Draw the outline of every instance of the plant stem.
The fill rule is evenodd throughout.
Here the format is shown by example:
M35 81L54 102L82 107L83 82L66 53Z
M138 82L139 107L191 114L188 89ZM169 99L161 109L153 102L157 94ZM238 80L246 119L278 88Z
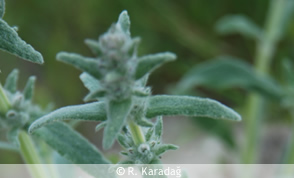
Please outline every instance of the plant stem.
M0 85L0 112L1 114L5 114L9 109L11 106L11 105L7 97L3 88L1 84Z
M279 40L283 26L283 21L285 18L286 13L284 11L287 7L287 0L273 0L268 14L267 21L263 37L258 41L256 54L255 61L255 67L256 71L264 75L268 74L270 66L275 50L277 41ZM264 99L260 96L256 94L251 94L248 99L247 112L247 119L245 120L246 142L245 148L242 157L242 163L248 164L249 163L255 163L258 150L257 149L257 145L259 137L259 132L263 107L264 103Z
M43 166L37 164L42 164L41 160L38 154L34 144L30 136L24 131L20 131L18 138L19 138L20 144L20 151L23 158L26 164L28 164L32 177L37 178L47 178L46 172Z
M139 126L130 119L129 118L128 125L129 126L132 136L133 140L136 145L140 145L140 144L145 142L145 138L143 133L140 127L141 126Z
M289 138L289 140L286 148L286 152L284 156L282 162L283 160L282 164L294 164L294 119L293 121L292 125L291 129L292 128L291 132L292 132Z

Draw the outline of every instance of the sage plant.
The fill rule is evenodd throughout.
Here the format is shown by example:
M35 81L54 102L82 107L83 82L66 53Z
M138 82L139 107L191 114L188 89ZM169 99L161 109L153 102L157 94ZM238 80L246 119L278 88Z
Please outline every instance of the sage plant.
M157 95L153 96L151 93L151 88L146 86L148 78L152 71L159 67L164 63L175 60L176 56L172 52L167 52L142 56L137 56L137 49L140 41L139 38L132 38L130 34L130 21L127 12L123 11L119 17L117 23L111 25L110 29L97 40L84 40L96 57L85 57L78 54L63 52L57 54L58 60L72 65L83 72L80 77L86 88L89 88L89 94L83 99L89 103L73 106L67 106L54 111L40 118L31 124L28 132L33 133L39 128L56 121L67 120L71 119L76 120L100 121L95 130L104 128L103 143L103 148L108 149L112 147L113 143L117 140L125 150L121 152L128 158L123 163L138 163L143 164L158 163L160 158L161 154L168 150L174 150L178 146L161 143L162 127L162 120L161 116L168 115L178 116L177 115L231 120L240 121L242 117L231 109L214 100L196 97L185 96ZM157 121L154 124L150 119L157 117Z

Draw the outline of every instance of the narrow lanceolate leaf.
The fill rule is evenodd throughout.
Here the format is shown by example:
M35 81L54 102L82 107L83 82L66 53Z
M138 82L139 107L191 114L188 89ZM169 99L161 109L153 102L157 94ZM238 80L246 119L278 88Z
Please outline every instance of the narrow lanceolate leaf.
M44 63L42 55L38 52L30 45L28 44L19 37L16 31L7 24L4 20L0 19L0 49L15 55L19 57L32 62L41 64Z
M162 116L158 116L157 121L155 127L155 135L157 138L161 138L163 129L163 123Z
M63 123L52 123L36 131L34 134L35 135L43 140L62 156L67 159L76 164L108 164L109 162L103 156L96 147L83 137L77 132L67 125Z
M258 40L262 38L263 33L261 29L254 23L251 20L244 16L238 15L234 15L230 16L226 16L224 17L220 20L219 21L216 26L217 31L222 34L231 34L238 33L245 36L246 37L252 38L256 40Z
M207 62L199 65L191 69L181 80L174 89L176 93L180 93L180 94L188 92L196 87L202 86L217 90L226 89L236 87L255 91L259 93L268 97L276 98L280 98L282 94L282 90L276 82L269 78L261 75L255 72L253 68L248 64L240 59L228 56L222 56Z
M154 128L152 127L151 129L150 127L145 135L145 138L147 142L150 141L151 138L154 132Z
M118 139L117 139L119 144L124 148L129 148L130 146L128 143L127 139L124 135L120 134L118 135Z
M111 101L108 103L107 114L107 124L104 130L103 143L104 150L105 149L109 149L113 144L118 134L122 129L125 124L126 120L132 106L132 100L130 99L125 99L127 100L119 101Z
M95 102L93 103L71 106L64 107L54 111L40 118L33 122L29 128L29 132L31 133L35 131L37 129L45 125L55 121L68 120L80 120L97 121L101 121L106 120L106 115L105 106L103 102Z
M80 78L82 81L85 87L91 92L97 91L97 90L101 89L101 86L99 80L98 80L87 73L85 72L83 72L80 76Z
M97 42L99 41L88 39L87 39L84 41L86 45L90 48L93 53L98 56L102 53L101 51L101 47L99 43Z
M3 17L5 13L5 0L0 0L0 18L4 18Z
M98 70L98 61L92 58L84 57L78 54L63 52L61 52L56 55L57 60L58 60L68 64L70 64L72 65L78 69L84 71L88 73L94 77L98 79L101 78L101 75L99 71Z
M19 71L18 69L14 69L8 76L6 79L4 86L4 88L12 93L15 93L17 89L17 84L19 76Z
M159 145L155 154L159 156L160 155L169 150L174 150L178 149L178 146L170 144L161 144L163 145Z
M130 34L130 19L126 10L124 10L120 15L118 21L118 25L119 23L125 33Z
M241 116L230 108L214 100L197 97L183 96L156 95L158 96L153 96L149 98L149 105L147 111L147 117L152 118L156 116L166 115L173 116L178 115L185 116L198 117L202 117L216 119L224 119L236 121L241 121Z
M86 102L92 101L96 101L100 98L105 96L106 95L106 91L104 90L95 90L97 91L90 92L83 100Z
M97 132L103 128L108 124L106 123L108 122L104 121L100 123L95 127L95 131Z
M5 92L0 82L0 113L5 115L7 111L8 111L11 106L11 105Z
M138 79L142 78L145 75L152 72L154 70L159 67L166 62L172 61L176 59L176 55L172 53L168 52L166 52L164 53L155 54L151 55L147 55L139 58L138 60L138 64L136 69L135 78Z
M36 78L35 76L31 76L28 80L24 89L23 94L25 99L27 100L31 100L34 94L34 89Z

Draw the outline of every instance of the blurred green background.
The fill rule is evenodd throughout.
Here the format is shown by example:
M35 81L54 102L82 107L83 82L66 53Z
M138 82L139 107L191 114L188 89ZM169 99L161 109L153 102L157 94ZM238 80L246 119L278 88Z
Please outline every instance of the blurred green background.
M45 106L53 101L57 107L82 103L82 99L87 92L78 77L81 72L70 66L56 61L55 56L58 51L65 51L79 53L89 57L93 55L83 42L85 38L97 39L99 35L105 32L111 24L116 21L119 13L126 8L131 18L131 32L133 37L140 36L142 40L139 50L139 55L168 51L176 53L178 57L178 61L164 65L152 75L148 84L153 88L153 94L166 93L167 87L179 80L192 66L223 54L237 56L242 59L247 59L251 64L255 53L255 46L253 41L242 38L238 35L232 35L224 37L219 35L215 32L215 25L218 19L228 14L242 14L250 18L262 28L268 8L269 0L185 0L181 1L171 0L88 0L82 1L78 0L6 0L6 12L4 19L11 26L19 26L19 36L44 55L45 64L41 66L24 61L0 50L0 80L2 84L10 71L14 68L19 68L21 72L20 88L22 88L28 76L34 75L38 77L35 101ZM277 57L272 67L273 74L278 80L279 66L279 59L286 56L294 58L294 22L287 27L285 38L279 43ZM228 101L216 93L205 91L207 96L218 100L232 107L243 100ZM4 161L0 157L0 163L15 163L18 158L14 158L7 153L10 159Z

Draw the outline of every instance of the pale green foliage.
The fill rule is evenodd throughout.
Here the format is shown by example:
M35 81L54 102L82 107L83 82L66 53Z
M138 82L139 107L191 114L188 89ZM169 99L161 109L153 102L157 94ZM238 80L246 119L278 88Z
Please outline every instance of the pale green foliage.
M214 100L201 98L200 97L182 96L158 95L159 96L154 96L149 99L149 106L146 115L149 118L162 115L167 115L171 116L176 115L184 116L203 117L215 119L224 119L236 121L241 121L241 116L237 113L231 109L218 102Z
M159 160L161 155L165 152L169 150L176 150L178 147L174 145L170 144L162 144L161 142L162 130L163 132L162 123L162 117L158 117L157 121L155 125L149 129L145 131L145 134L146 142L142 143L138 145L134 144L131 139L130 134L128 130L122 134L118 136L118 140L120 144L127 151L122 151L121 154L127 156L127 160L120 163L124 163L126 162L129 164L150 164L160 162Z
M263 35L263 33L261 29L254 23L251 20L244 16L240 15L233 15L229 16L226 16L220 19L217 24L216 27L216 29L219 33L224 34L231 34L238 33L247 37L254 39L261 39Z
M4 0L0 0L0 49L15 55L19 57L32 62L41 64L44 63L42 55L38 52L30 45L28 44L19 37L16 31L16 29L11 27L2 19L4 15L5 9L5 2Z
M108 164L109 162L102 155L97 149L97 148L77 132L75 132L72 128L67 125L63 123L54 123L42 128L33 134L43 140L59 153L60 155L69 160L73 163L80 164Z
M186 74L183 77L173 90L174 93L186 93L192 90L196 87L203 86L214 89L221 90L230 88L235 87L251 90L258 92L263 95L269 96L273 98L280 98L282 95L282 90L280 86L274 81L270 78L261 75L254 70L250 65L243 61L237 58L226 56L222 56L196 66L193 68Z
M231 109L213 100L194 97L180 96L165 96L167 95L151 96L151 88L146 86L149 74L164 63L175 60L176 56L172 53L168 52L137 57L137 47L139 42L139 38L131 38L130 33L130 22L126 11L123 11L119 17L118 22L110 27L109 31L99 37L98 41L92 40L85 40L85 42L96 56L95 58L85 57L78 54L74 54L62 52L57 55L57 60L70 64L83 71L80 77L86 88L89 89L89 94L83 99L86 101L96 101L96 102L80 105L63 107L44 116L35 121L29 128L30 133L39 132L38 128L56 121L67 120L65 119L96 121L100 121L96 128L96 132L104 127L103 145L104 149L109 149L113 144L116 139L127 151L121 153L129 157L127 163L159 163L160 156L166 151L177 149L176 145L161 144L162 124L161 115L177 115L199 117L204 117L216 119L224 119L240 121L241 117ZM159 116L158 122L154 123L147 119ZM61 145L54 136L54 140L51 144ZM142 134L139 126L144 127ZM67 138L60 135L61 140ZM75 154L71 154L71 157L76 158Z

